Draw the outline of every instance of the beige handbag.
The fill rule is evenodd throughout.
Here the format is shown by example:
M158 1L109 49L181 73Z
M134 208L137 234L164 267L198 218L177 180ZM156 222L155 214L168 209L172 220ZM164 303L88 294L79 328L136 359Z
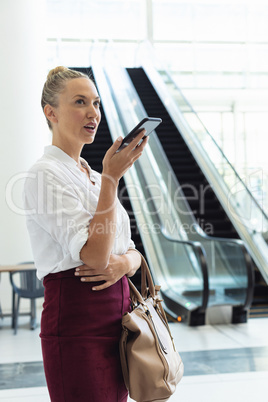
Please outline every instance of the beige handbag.
M148 266L143 256L142 257L141 272L142 276L141 283L141 294L129 279L129 282L131 295L133 303L133 310L129 313L125 313L122 319L123 330L120 342L120 355L123 375L125 383L131 398L138 402L165 401L174 393L176 386L181 379L183 375L184 366L179 354L176 352L169 326L158 293L160 286L155 286L152 279Z

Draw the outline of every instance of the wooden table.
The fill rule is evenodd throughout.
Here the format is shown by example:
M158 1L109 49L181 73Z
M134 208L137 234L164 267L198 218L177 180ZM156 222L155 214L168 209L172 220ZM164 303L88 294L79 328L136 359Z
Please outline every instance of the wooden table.
M10 272L26 270L32 270L36 269L34 264L20 264L18 265L0 265L0 273L3 272Z

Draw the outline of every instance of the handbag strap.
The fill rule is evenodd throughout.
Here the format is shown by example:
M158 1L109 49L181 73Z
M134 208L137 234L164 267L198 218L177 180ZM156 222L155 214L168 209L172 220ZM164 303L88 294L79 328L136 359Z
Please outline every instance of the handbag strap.
M172 340L173 341L168 322L164 309L161 303L163 301L155 297L162 286L154 285L154 284L148 265L143 255L137 250L136 251L140 254L141 258L141 294L129 278L128 279L129 284L132 298L134 302L138 302L143 305L145 304L145 300L148 296L148 289L150 295L154 298L157 304L163 318L166 324L166 326ZM147 286L148 283L148 288Z
M131 292L132 298L134 302L139 302L140 304L144 304L144 298L145 300L148 296L148 292L154 299L156 295L155 288L155 287L149 268L147 263L143 255L137 250L134 251L136 251L140 254L141 258L141 294L129 278L128 279ZM157 290L159 290L159 286L157 286Z
M128 277L128 279L130 290L132 302L135 304L138 302L139 304L144 305L145 303L144 299L138 290L130 279Z
M143 298L146 298L148 294L148 289L150 294L154 298L155 296L155 287L147 262L142 254L137 250L141 257L141 294Z

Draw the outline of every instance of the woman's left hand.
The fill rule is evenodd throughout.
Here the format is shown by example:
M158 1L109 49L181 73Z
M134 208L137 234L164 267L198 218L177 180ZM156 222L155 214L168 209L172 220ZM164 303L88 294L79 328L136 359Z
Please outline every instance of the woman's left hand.
M87 266L88 265L83 265L76 268L75 275L81 277L81 282L88 282L105 281L101 285L95 286L91 289L97 291L102 290L109 287L114 284L121 279L124 275L128 273L130 269L129 264L128 258L126 258L126 255L121 255L111 254L107 268L103 271L98 273L98 271Z

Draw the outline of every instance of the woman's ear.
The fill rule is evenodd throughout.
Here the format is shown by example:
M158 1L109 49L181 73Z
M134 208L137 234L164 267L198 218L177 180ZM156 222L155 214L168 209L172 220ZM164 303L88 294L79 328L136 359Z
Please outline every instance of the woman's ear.
M54 108L51 105L47 104L46 104L44 108L44 113L46 117L49 121L53 123L57 123L58 121L58 120L56 116Z

